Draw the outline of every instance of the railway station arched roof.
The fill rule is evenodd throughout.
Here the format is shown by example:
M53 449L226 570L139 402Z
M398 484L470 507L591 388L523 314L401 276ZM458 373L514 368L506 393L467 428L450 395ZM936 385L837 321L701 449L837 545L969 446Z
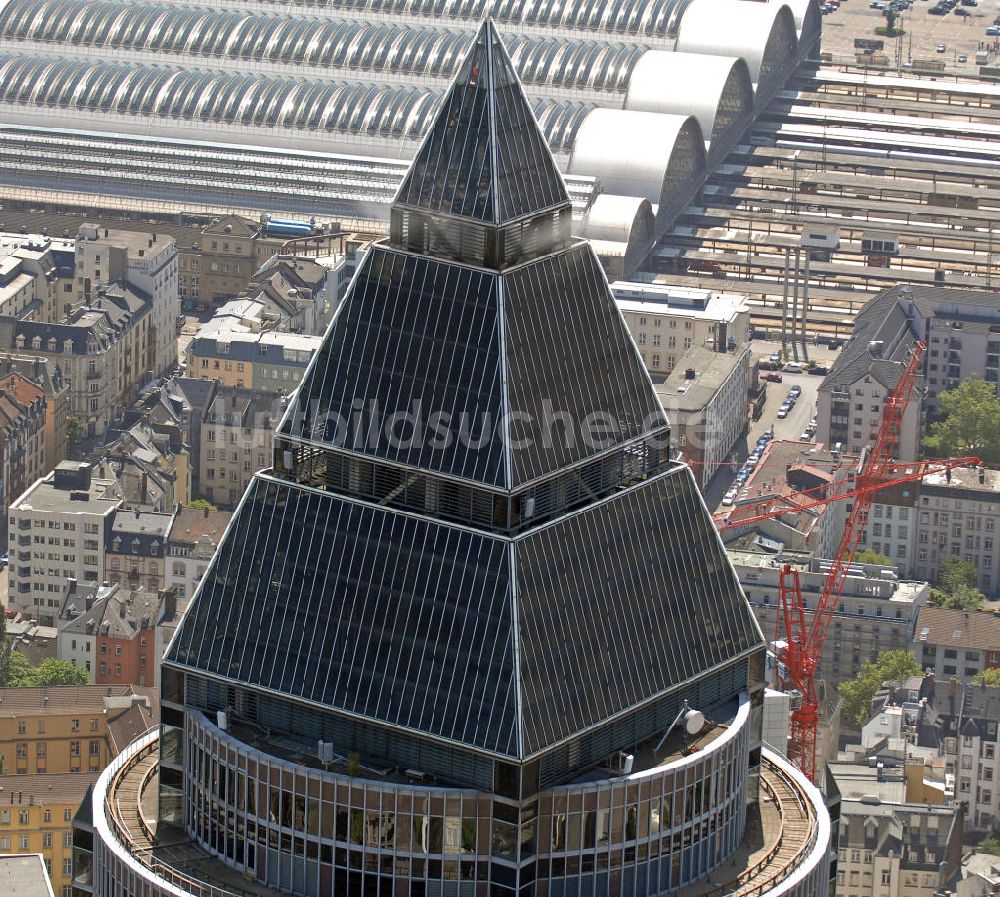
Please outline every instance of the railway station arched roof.
M0 37L9 41L32 41L64 46L97 46L175 56L182 53L204 59L206 65L224 65L228 61L250 61L385 75L400 75L431 79L449 79L472 43L474 30L430 22L425 25L287 15L156 2L125 3L120 0L13 0L0 9ZM557 88L624 92L632 70L646 48L644 44L588 38L542 37L511 33L505 41L523 83Z
M676 46L678 51L744 58L755 86L758 106L778 89L798 63L798 40L794 16L785 2L759 3L743 0L692 0L682 19Z
M599 178L604 192L645 198L655 205L657 230L661 233L703 183L706 171L706 157L702 132L695 117L599 108L590 112L580 127L570 161L569 172L575 174L585 173Z
M729 148L751 122L754 108L753 87L748 67L743 59L702 54L649 51L642 56L633 72L625 104L628 110L695 116L710 146L718 144Z

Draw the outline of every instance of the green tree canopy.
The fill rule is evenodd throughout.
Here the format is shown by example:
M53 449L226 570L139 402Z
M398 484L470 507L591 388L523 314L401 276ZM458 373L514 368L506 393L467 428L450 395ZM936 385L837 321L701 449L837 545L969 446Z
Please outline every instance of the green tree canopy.
M854 554L853 562L860 564L867 564L892 565L892 561L886 556L876 552L870 548L866 548Z
M905 650L891 650L882 653L874 662L866 662L852 679L840 685L838 689L844 701L842 713L846 721L860 729L869 719L871 700L887 679L899 681L921 673L921 668L913 654Z
M944 607L967 611L978 610L985 606L986 597L976 586L978 579L978 570L974 563L952 556L944 561L939 571L935 588L931 591L930 602L933 606Z
M82 421L77 417L73 416L69 416L66 421L68 442L72 445L82 440L85 434L85 427Z
M977 675L974 680L974 684L985 686L1000 687L1000 668L992 668L985 670Z
M9 682L11 673L12 653L12 647L7 633L6 622L6 616L0 607L0 687L6 687Z
M985 839L978 844L976 848L976 853L982 853L991 854L996 856L1000 856L1000 840L992 837Z
M65 661L52 658L45 659L36 667L31 667L24 656L19 652L13 651L11 657L11 670L8 685L12 687L52 686L65 685L85 685L89 683L89 677L83 669Z
M972 378L962 382L956 389L941 393L937 399L943 419L931 425L931 432L925 442L928 453L940 457L975 455L987 463L1000 463L1000 403L994 385L979 379Z
M219 509L208 500L199 498L188 503L185 507L190 509L201 510L216 511Z

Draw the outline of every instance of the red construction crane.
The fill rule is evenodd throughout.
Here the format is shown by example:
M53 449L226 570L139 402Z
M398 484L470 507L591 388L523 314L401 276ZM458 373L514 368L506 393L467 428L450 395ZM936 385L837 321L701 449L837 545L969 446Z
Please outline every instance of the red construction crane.
M859 469L851 480L843 480L806 491L750 503L715 516L718 529L729 529L846 499L854 501L812 617L807 619L797 571L787 564L781 570L779 585L779 625L783 624L785 636L779 659L785 671L782 684L786 690L794 690L801 694L801 701L792 711L788 757L811 780L815 779L816 743L819 718L819 701L815 684L815 676L831 622L852 562L864 532L870 507L876 492L889 486L920 479L928 473L947 472L957 467L979 465L978 458L899 463L891 460L898 441L903 416L912 393L925 343L919 340L915 345L903 375L886 400L880 425L872 445L862 453ZM830 487L849 483L850 489L831 495Z

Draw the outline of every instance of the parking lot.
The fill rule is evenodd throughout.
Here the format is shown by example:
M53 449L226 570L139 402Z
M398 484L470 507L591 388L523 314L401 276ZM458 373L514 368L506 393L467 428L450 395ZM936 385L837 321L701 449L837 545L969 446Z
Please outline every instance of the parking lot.
M883 12L869 7L869 0L844 0L838 10L823 16L822 50L833 53L837 62L854 57L854 42L856 38L882 39L886 43L883 52L889 57L891 67L895 66L897 55L903 64L913 59L939 59L945 63L946 71L969 76L976 73L975 54L978 49L998 48L998 37L987 37L985 30L1000 13L1000 0L979 0L976 7L955 6L971 14L964 17L953 11L944 16L932 15L927 11L935 5L936 0L915 0L911 9L902 12L897 19L897 26L906 32L901 38L879 38L874 29L886 23ZM967 62L960 64L957 57L962 54L967 55ZM938 54L937 46L945 43L946 51Z

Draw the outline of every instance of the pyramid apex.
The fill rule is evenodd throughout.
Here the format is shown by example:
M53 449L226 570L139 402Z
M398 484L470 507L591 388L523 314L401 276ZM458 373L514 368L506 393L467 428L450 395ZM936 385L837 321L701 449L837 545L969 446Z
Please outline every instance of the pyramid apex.
M569 195L492 17L484 19L395 198L394 209L402 208L475 221L488 226L500 227L539 214L570 207Z

